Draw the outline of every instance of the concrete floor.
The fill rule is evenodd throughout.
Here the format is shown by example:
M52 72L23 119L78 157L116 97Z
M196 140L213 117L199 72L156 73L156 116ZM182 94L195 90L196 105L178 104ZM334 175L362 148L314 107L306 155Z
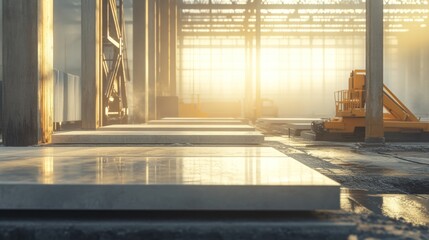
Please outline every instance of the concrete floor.
M143 212L99 212L96 216L103 216L104 221L100 223L99 217L81 212L41 212L38 217L26 212L12 213L1 211L0 218L0 239L17 239L27 236L37 239L55 239L52 234L63 239L101 239L93 236L103 236L103 239L132 239L138 236L145 236L149 239L335 239L429 239L429 143L401 143L389 144L380 148L361 148L354 143L320 142L309 141L298 137L276 136L266 136L265 141L260 147L252 148L250 155L261 156L280 157L279 152L295 159L340 183L343 187L341 191L341 210L287 213L283 212L158 212L153 213ZM22 156L33 157L43 156L45 151L69 152L65 156L82 156L89 154L96 156L108 155L114 157L122 156L111 144L107 149L94 146L79 146L79 152L73 147L63 147L47 148L43 147L27 148L22 152ZM243 149L224 147L205 149L191 147L185 151L190 155L196 157L225 154L231 157L241 156L248 152ZM158 146L142 152L137 148L126 152L123 156L135 157L144 154L155 157L162 157L186 153L182 148ZM16 149L0 148L0 157L15 154ZM272 147L280 151L274 152L263 147ZM47 227L53 231L39 231Z

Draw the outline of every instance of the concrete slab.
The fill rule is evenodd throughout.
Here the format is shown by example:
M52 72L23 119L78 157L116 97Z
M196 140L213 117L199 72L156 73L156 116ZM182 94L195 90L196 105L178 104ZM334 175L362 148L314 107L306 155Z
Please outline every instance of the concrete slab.
M63 156L59 153L47 156L30 158L0 157L0 210L159 210L246 210L257 211L338 209L340 205L340 185L312 169L289 157L185 157L181 156L159 157L116 157L84 156L75 157Z
M53 147L0 147L0 161L7 159L24 159L38 157L71 157L75 158L80 157L99 157L103 156L110 157L169 157L173 156L178 157L263 157L284 157L285 155L274 148L268 147L153 147L131 146L119 147L115 146L103 147L70 147L57 146Z
M311 123L287 123L283 125L288 131L288 135L291 136L291 135L296 136L300 136L303 131L306 131L311 130Z
M311 123L286 123L284 126L287 128L295 129L306 130L311 130Z
M100 130L109 131L255 131L254 127L247 125L199 125L201 124L193 125L195 124L189 125L158 125L136 124L119 124L117 125L111 125L100 128Z
M278 124L295 123L310 123L314 121L319 121L322 119L320 118L259 118L257 121L257 123L274 124Z
M245 123L239 120L210 120L204 119L206 120L153 120L148 122L148 124L153 125L162 125L160 124L167 125L241 125L245 124Z
M319 121L322 119L318 118L261 118L257 120L257 126L261 129L268 132L275 132L285 134L289 134L289 131L285 127L286 124L302 124L300 123L310 124L314 121ZM300 135L301 131L299 131Z
M257 144L261 144L264 140L264 135L256 131L250 132L242 132L238 131L234 132L221 131L217 132L203 131L73 131L69 132L59 132L52 135L52 143L57 144L177 144Z
M242 118L238 118L224 117L225 118L219 117L206 118L192 117L164 117L166 118L162 118L162 120L196 120L194 121L207 120L215 121L224 120L237 120L241 121L246 120Z

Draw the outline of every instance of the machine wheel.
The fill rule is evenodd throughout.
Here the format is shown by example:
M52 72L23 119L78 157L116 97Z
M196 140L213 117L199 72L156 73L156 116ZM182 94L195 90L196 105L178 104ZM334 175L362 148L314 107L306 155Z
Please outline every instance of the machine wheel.
M327 132L324 126L324 122L322 121L313 121L311 126L312 130L315 134L319 136L320 135L322 135L326 133Z

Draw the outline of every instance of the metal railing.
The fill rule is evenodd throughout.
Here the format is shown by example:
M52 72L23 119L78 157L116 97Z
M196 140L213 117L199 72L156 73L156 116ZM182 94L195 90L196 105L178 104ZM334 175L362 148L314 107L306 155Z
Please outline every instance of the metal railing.
M342 91L337 91L334 93L336 109L337 114L340 113L351 113L355 110L362 110L364 107L364 100L363 102L365 91L361 90L340 90Z

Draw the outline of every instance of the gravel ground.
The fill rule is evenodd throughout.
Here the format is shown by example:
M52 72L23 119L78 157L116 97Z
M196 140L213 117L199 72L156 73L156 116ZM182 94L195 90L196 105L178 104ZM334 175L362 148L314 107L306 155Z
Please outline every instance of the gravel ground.
M353 143L314 142L298 138L276 137L267 137L265 145L273 147L280 151L342 184L343 188L342 199L342 210L340 214L349 221L356 223L356 229L349 239L429 239L429 144L419 143L414 144L410 143L404 144L397 143L375 148L363 147Z

